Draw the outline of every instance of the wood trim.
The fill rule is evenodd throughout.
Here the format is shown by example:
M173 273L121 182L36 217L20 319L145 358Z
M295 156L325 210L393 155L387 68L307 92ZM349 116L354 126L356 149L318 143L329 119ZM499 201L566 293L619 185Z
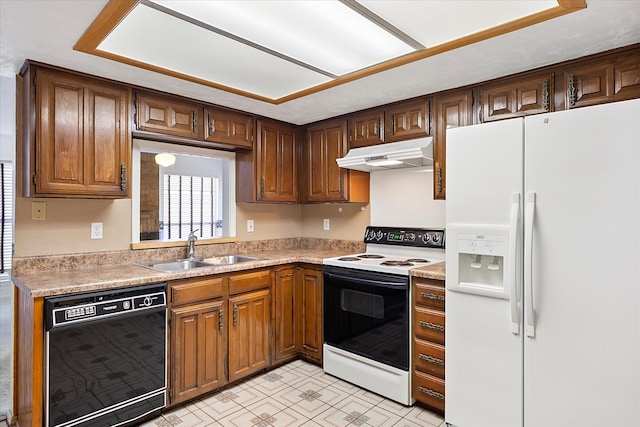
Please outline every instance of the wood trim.
M133 250L158 248L177 247L186 246L186 240L180 241L159 241L155 240L153 241L146 241L135 243L131 243L129 247ZM235 243L240 240L236 237L226 237L228 238L205 239L199 239L196 243L196 245L219 244L224 243Z
M157 66L96 49L102 41L141 1L139 0L110 0L102 11L74 46L74 50L94 55L151 71L156 72L227 92L276 105L281 104L331 88L401 66L462 47L524 28L580 10L587 7L585 0L558 0L558 6L481 31L477 33L419 51L339 77L331 81L275 99L227 86L204 79L170 70Z

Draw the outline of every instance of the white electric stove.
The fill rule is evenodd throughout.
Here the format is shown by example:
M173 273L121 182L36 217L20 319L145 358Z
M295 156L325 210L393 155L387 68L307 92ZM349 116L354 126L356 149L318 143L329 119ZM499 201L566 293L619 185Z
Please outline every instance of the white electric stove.
M410 372L411 299L410 270L444 262L445 231L441 229L428 229L369 226L365 233L366 252L362 253L325 259L323 271L323 296L324 326L323 367L325 372L406 405L411 405L414 400L411 395Z

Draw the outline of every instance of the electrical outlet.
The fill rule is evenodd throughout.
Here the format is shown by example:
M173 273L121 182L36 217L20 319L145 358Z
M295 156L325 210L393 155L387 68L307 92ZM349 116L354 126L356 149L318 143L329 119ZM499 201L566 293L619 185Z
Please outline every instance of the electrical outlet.
M103 223L99 222L95 223L91 223L91 239L102 239L103 237Z
M326 230L330 230L330 219L323 219L323 229Z
M254 232L254 220L250 220L252 219L248 220L247 221L247 232Z
M32 220L45 220L46 218L46 203L44 202L32 202Z

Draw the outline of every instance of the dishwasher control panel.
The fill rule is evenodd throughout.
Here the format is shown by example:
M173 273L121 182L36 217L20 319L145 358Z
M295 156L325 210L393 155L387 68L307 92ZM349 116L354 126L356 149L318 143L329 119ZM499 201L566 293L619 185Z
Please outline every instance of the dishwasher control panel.
M55 327L73 323L89 321L114 315L160 307L166 307L166 283L138 287L126 290L111 291L50 298L45 299L45 326L48 330Z

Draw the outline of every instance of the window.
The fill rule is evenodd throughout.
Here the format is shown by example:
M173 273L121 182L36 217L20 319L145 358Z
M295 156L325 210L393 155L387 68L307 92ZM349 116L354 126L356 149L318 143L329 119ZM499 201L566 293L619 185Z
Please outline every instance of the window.
M199 229L197 234L199 239L235 237L236 228L235 177L235 153L216 150L162 143L134 138L132 156L132 189L131 193L132 215L131 231L133 244L144 242L144 247L153 247L152 241L169 241L186 240L191 230ZM170 166L160 166L155 161L155 154L165 152L175 155L175 163Z
M198 230L196 235L201 238L221 237L223 220L220 208L219 191L219 179L214 177L179 175L165 173L163 176L160 233L160 239L165 240L181 240L186 238L191 231Z
M0 193L1 197L0 204L0 215L1 219L0 232L0 273L7 273L11 268L13 248L13 163L3 162L0 165Z

